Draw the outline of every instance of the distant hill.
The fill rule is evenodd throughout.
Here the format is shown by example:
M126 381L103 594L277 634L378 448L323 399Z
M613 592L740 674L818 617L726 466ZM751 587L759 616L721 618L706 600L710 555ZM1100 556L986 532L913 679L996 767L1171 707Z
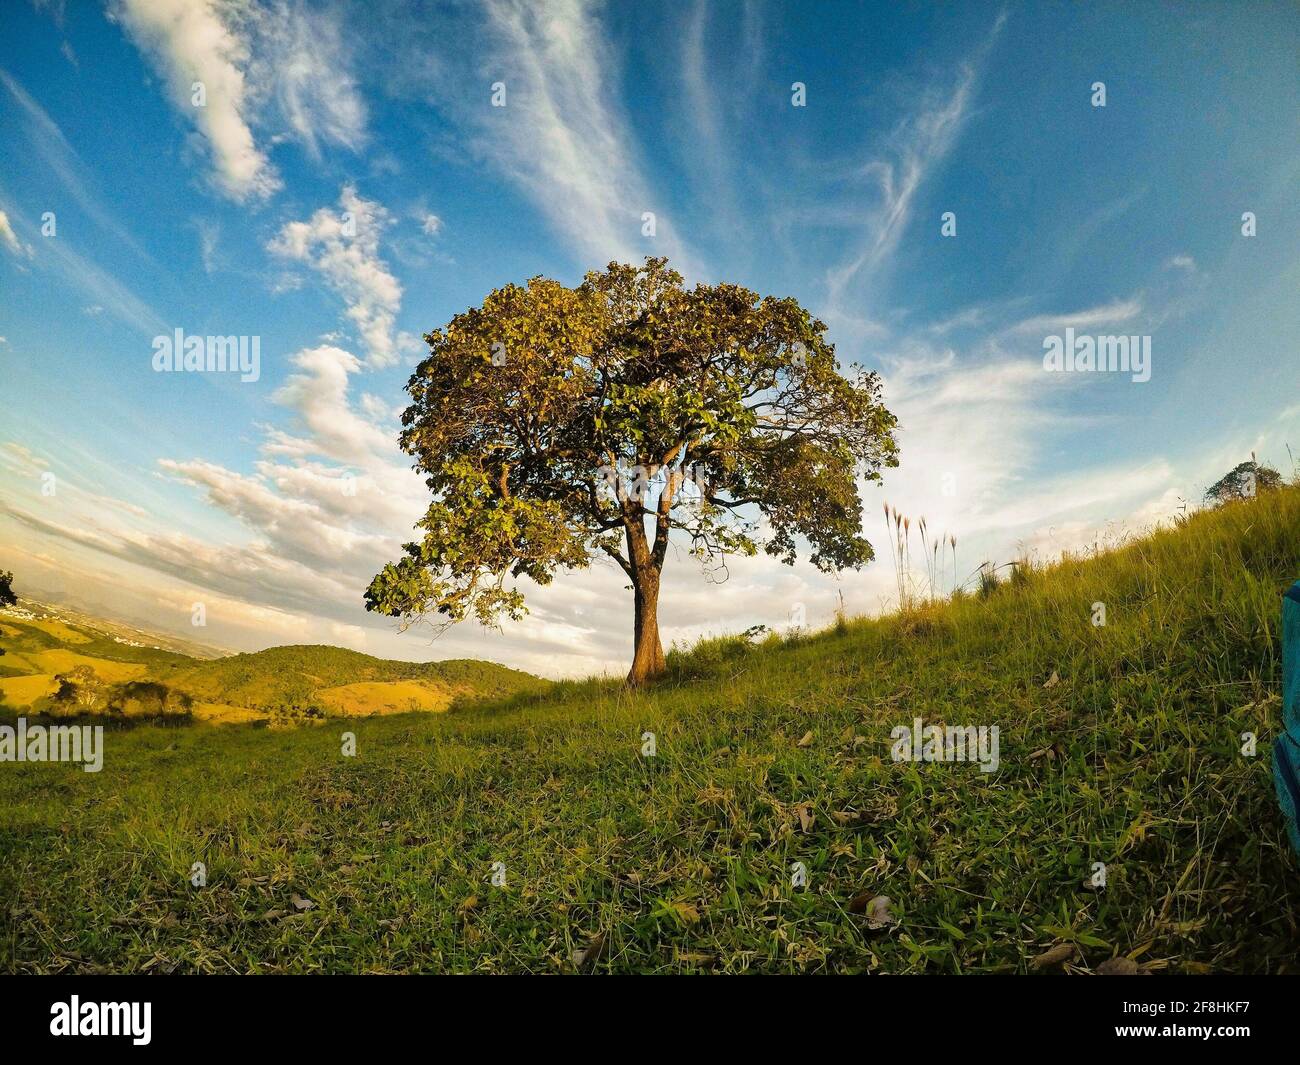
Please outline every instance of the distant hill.
M191 698L195 716L206 721L239 722L298 715L352 716L417 711L442 711L458 704L544 691L550 682L491 662L466 659L419 663L385 660L347 649L324 645L292 645L214 658L215 651L65 609L25 600L0 614L0 704L11 710L38 712L48 708L58 685L56 676L85 665L106 685L152 681Z
M341 713L392 712L408 709L444 709L459 699L492 698L545 690L549 683L532 675L490 662L463 659L421 663L379 659L363 653L328 645L288 645L209 661L180 663L159 674L157 678L203 702L245 707L264 707L314 697L328 710Z
M52 604L24 596L15 614L33 616L37 619L63 623L74 628L93 640L104 638L118 647L137 647L145 650L162 651L204 660L232 654L232 650L205 643L193 638L182 638L134 621L103 617L67 604ZM0 621L6 616L0 612Z

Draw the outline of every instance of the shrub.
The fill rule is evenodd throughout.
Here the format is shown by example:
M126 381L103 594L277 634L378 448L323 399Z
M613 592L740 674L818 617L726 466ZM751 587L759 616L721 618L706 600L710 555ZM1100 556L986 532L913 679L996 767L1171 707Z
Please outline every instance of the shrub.
M981 565L978 572L978 594L980 598L987 598L998 588L1000 584L994 564L987 562Z
M189 694L171 688L160 682L144 680L125 682L114 687L109 700L109 709L127 718L181 723L191 721L193 717L193 699Z

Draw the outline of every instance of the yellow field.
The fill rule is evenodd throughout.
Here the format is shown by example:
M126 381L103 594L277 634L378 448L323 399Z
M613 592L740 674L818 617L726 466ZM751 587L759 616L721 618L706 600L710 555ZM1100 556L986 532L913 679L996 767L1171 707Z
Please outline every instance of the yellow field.
M49 649L44 651L7 654L4 660L7 666L26 668L31 671L30 675L0 679L0 696L8 705L20 709L28 708L45 696L51 695L58 689L54 674L65 673L81 665L89 666L102 681L118 683L139 678L147 671L147 666L139 663L124 663L83 655L64 649Z
M25 624L46 632L62 642L69 644L78 644L91 642L91 638L71 628L63 622L51 619L34 619L24 621Z
M209 702L194 702L193 713L196 720L214 724L243 724L265 719L268 715L263 711L256 709Z
M34 675L0 679L0 696L8 706L23 709L30 706L39 699L52 694L58 688L52 674L38 674Z
M50 649L37 652L27 652L19 657L36 667L35 672L55 674L67 672L81 665L89 666L101 680L115 683L140 678L149 668L143 663L124 663L82 655L65 649Z
M333 715L354 716L422 711L441 711L447 709L457 692L445 688L414 680L410 681L359 682L320 690L317 694L328 712Z

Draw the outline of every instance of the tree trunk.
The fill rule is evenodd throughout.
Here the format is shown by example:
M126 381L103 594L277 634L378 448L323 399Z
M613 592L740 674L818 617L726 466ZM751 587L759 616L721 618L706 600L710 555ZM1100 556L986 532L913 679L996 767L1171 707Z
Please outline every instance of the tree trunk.
M639 686L663 673L667 667L659 633L657 615L657 604L659 581L657 573L640 574L634 588L635 606L634 615L634 658L627 680L630 685Z

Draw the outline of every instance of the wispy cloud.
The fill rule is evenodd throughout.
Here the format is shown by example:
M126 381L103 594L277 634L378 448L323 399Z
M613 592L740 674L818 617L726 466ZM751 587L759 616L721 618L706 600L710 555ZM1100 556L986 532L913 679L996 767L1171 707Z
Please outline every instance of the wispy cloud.
M32 258L34 253L31 245L20 240L16 234L6 212L0 209L0 243L11 253L22 258Z
M825 277L831 317L841 317L848 289L871 281L889 261L911 221L918 196L925 182L949 155L970 111L983 62L999 36L1007 16L1003 11L972 55L960 65L954 82L948 86L934 85L920 92L920 104L914 112L901 120L872 157L860 166L858 175L875 183L879 197L865 229L864 239L836 266L828 270Z
M1075 312L1034 316L1013 325L1010 331L1025 334L1060 332L1067 328L1082 329L1125 323L1137 317L1142 313L1143 305L1141 298L1135 296Z
M87 216L98 225L144 258L149 257L130 232L124 228L104 205L89 170L57 124L11 75L0 68L0 80L24 117L28 141L36 154L42 159Z
M39 254L30 240L22 237L35 231L0 197L0 242L25 260L30 260L33 268L54 274L63 284L84 294L98 310L107 312L134 329L151 336L170 331L162 317L154 309L114 276L72 249L66 236L39 241Z
M157 70L177 111L188 118L207 145L218 190L238 202L265 200L282 186L281 176L253 132L258 126L271 125L273 136L285 131L318 159L322 141L357 150L365 143L367 111L351 71L351 57L338 19L332 10L289 0L262 6L216 0L115 0L109 10ZM196 86L204 99L196 104Z
M225 194L238 201L265 198L281 186L280 178L268 158L255 142L250 123L254 100L245 73L251 54L248 39L226 24L223 13L231 9L217 0L117 0L109 11L153 63L164 81L173 105L192 122L209 146L217 185ZM202 105L195 104L196 84L203 97Z
M562 0L542 6L517 0L485 0L489 31L487 52L477 67L506 86L506 107L491 107L486 83L480 102L460 115L473 128L478 149L520 187L588 266L613 260L638 261L647 254L666 254L692 274L700 267L675 231L670 204L651 189L643 174L634 137L616 104L618 67L594 13L595 5L584 0ZM655 213L655 237L642 236L642 215Z
M282 2L256 10L253 58L248 75L257 87L270 86L284 122L313 158L319 158L321 141L358 151L366 145L367 110L352 72L352 58L338 13L327 7L312 7L300 2Z

